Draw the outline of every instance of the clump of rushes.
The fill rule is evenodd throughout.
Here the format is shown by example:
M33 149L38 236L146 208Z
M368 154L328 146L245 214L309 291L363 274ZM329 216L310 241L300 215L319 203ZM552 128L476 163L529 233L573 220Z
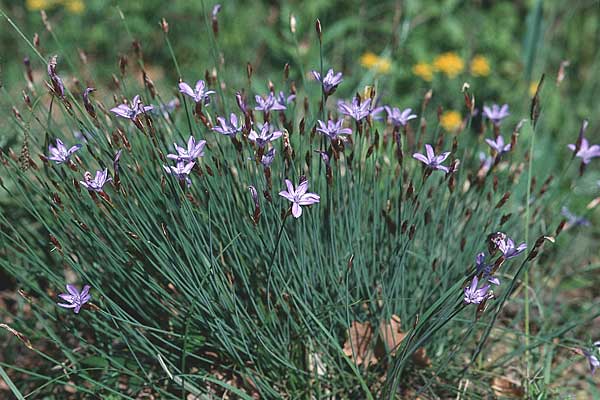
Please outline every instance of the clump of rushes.
M392 86L383 95L346 84L352 80L324 64L313 75L322 89L304 88L292 80L302 69L290 62L281 81L254 82L245 89L231 86L252 76L252 69L221 58L228 52L215 51L215 60L206 62L207 76L191 87L172 53L180 84L167 81L153 84L152 103L138 95L112 108L103 104L144 92L124 71L111 92L81 88L82 98L71 96L58 75L55 58L26 61L27 68L47 67L50 93L28 77L30 104L49 104L64 111L62 119L40 118L40 108L28 108L39 125L14 122L15 129L29 139L22 152L49 153L42 168L19 168L19 148L2 151L2 189L17 199L14 215L28 215L28 224L19 223L11 213L0 214L2 246L1 268L16 280L33 313L30 319L14 318L47 352L17 385L26 392L53 396L64 387L76 387L80 395L115 396L115 381L124 382L128 397L226 397L234 393L241 398L387 398L424 389L445 397L463 382L480 382L481 351L494 355L495 330L503 305L521 294L522 276L535 263L548 263L543 245L561 248L555 238L565 225L555 191L563 184L578 178L569 168L554 185L549 172L535 170L531 180L523 173L530 135L506 144L508 105L485 107L483 113L494 124L494 136L485 139L457 130L470 128L470 113L446 132L435 122L442 113L428 106L437 100L430 91L423 100L398 109ZM597 145L590 145L582 132L569 150L586 165L600 153ZM436 61L436 68L454 78L464 69L462 59L451 52ZM55 290L78 275L89 284L80 291L70 284L59 305L75 312L55 314ZM217 18L218 6L206 20L210 42L218 46L217 33L226 29ZM522 349L495 361L494 368L505 368L524 354ZM90 300L90 285L97 294L95 312L76 315ZM137 40L129 57L144 65L142 42ZM487 397L486 387L474 384L466 396ZM326 26L317 22L315 40L327 40ZM159 24L170 52L169 25L165 19ZM73 125L85 139L85 148L74 144ZM59 164L74 163L83 170L98 171L84 175ZM593 371L598 367L598 356L586 353ZM250 88L263 86L268 93L252 93ZM529 345L549 346L553 342L546 339ZM572 226L579 221L566 214ZM536 189L534 180L547 183Z

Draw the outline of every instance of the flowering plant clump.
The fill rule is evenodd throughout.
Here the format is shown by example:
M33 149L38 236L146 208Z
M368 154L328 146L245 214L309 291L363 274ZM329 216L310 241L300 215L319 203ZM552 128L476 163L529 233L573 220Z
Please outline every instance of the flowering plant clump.
M47 70L48 82L27 81L26 91L40 107L14 108L15 128L23 138L21 148L1 151L1 189L16 199L14 211L0 213L2 243L0 265L21 290L13 321L25 332L13 336L37 350L38 365L16 368L29 376L16 385L40 396L73 387L82 396L141 398L373 398L419 397L425 388L437 397L457 397L447 388L463 388L464 382L483 382L481 354L497 354L498 333L513 327L512 314L530 314L529 288L554 276L530 266L549 262L557 253L565 226L584 226L584 217L571 214L555 191L576 182L578 175L567 168L555 184L552 171L539 167L533 141L541 119L539 97L533 100L528 126L508 127L508 105L484 107L468 95L456 95L455 104L467 100L467 110L444 111L431 91L401 100L394 85L378 84L382 76L366 73L367 88L351 86L361 78L340 72L335 58L310 59L310 69L294 59L283 67L283 78L262 79L218 49L221 5L207 15L207 33L215 47L215 60L203 60L206 76L190 87L192 65L181 64L171 46L168 21L159 24L173 59L172 76L156 84L151 80L141 43L135 40L131 50L139 69L134 77L123 58L111 85L96 81L98 90L61 78L56 58L41 54L38 68ZM537 338L526 320L528 344L494 360L487 377L560 338L564 330L544 332ZM464 60L455 53L444 53L431 64L412 68L424 81L432 81L435 70L453 79L464 71ZM586 124L575 143L552 149L556 160L578 157L585 166L600 152L583 137ZM391 70L391 59L369 56L355 62L382 74ZM598 356L577 344L578 354L596 370ZM317 19L313 39L324 53L324 26ZM69 284L65 294L55 290L76 277L87 283L81 290ZM470 71L480 77L487 73L482 59L473 60ZM489 388L475 385L466 396L489 397ZM88 68L71 73L89 81ZM85 146L75 143L75 128ZM47 389L49 382L58 382L60 387Z

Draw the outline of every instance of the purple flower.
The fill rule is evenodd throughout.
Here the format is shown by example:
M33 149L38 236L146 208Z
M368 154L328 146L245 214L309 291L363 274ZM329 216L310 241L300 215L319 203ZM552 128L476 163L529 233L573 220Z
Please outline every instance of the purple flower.
M345 122L341 119L337 121L329 120L325 123L320 120L317 121L319 125L316 130L322 134L326 135L330 140L334 140L340 135L347 135L352 134L352 130L349 128L343 128L343 122Z
M561 214L567 218L569 227L570 226L590 226L591 224L589 220L583 217L578 216L570 212L570 210L565 206L563 206L561 210Z
M204 148L206 144L205 140L196 141L194 137L190 136L187 143L187 148L182 147L174 143L175 150L177 151L177 154L168 154L167 158L173 159L179 161L185 161L187 162L195 160L199 157L204 157Z
M479 154L480 164L480 168L483 172L484 174L488 172L492 166L494 159L491 157L487 156L484 152L480 152Z
M440 164L445 161L450 154L450 152L445 152L439 155L440 156L435 156L432 146L428 144L425 144L426 152L426 156L420 153L414 153L412 157L426 164L430 168L434 170L441 170L447 173L449 172L449 168Z
M511 147L511 143L505 144L504 145L504 140L502 136L500 134L495 140L489 139L486 138L485 140L487 143L497 154L499 156L510 151Z
M185 181L188 187L190 187L192 183L189 175L193 168L196 163L192 161L186 163L182 161L178 161L176 166L169 166L163 165L164 170L169 174L175 177L181 181Z
M192 98L195 103L200 103L205 105L209 103L210 99L209 95L215 94L215 91L210 90L206 90L206 83L202 80L197 80L194 90L187 83L183 82L179 83L179 91L184 94Z
M486 299L491 295L489 292L490 286L489 284L479 288L478 287L479 280L475 275L470 285L464 288L464 302L467 304L479 304Z
M320 155L327 168L331 167L330 166L330 158L327 152L317 150L313 150Z
M145 106L141 103L139 94L132 99L131 105L123 104L109 110L118 116L124 118L134 120L138 117L138 115L149 111L154 108L151 106Z
M68 149L68 151L66 147L61 140L57 138L56 141L56 147L49 145L48 149L51 156L47 158L53 161L57 164L65 163L69 161L71 155L78 151L82 146L81 144L77 144Z
M599 349L600 351L600 341L597 341L593 343L594 348L590 351L589 351L585 349L580 349L581 353L587 358L590 368L590 371L592 375L596 373L595 372L600 366L600 361L597 356L598 352Z
M226 119L222 117L218 117L217 120L219 125L213 127L213 131L220 133L220 134L228 136L233 138L240 132L241 132L243 128L242 123L234 113L230 114L229 124Z
M52 84L52 88L56 95L64 99L65 94L64 85L61 78L58 75L56 71L57 61L57 57L55 54L50 60L47 66L47 72Z
M498 232L493 234L491 238L492 243L498 248L503 255L505 259L514 258L520 254L527 248L527 244L524 242L515 247L514 241L504 233Z
M272 92L267 95L269 96L263 98L259 95L256 95L255 98L257 105L255 108L258 111L262 111L265 113L270 113L268 112L273 111L286 110L286 105L279 103L278 99L275 98Z
M287 179L285 181L287 187L287 191L283 191L279 192L279 195L285 198L293 203L292 208L292 214L295 218L299 218L302 214L302 210L301 206L308 206L319 202L320 198L317 194L311 193L307 193L308 187L308 180L301 180L301 182L295 190L291 181Z
M90 191L101 192L103 191L103 186L108 182L113 179L108 175L108 170L104 169L103 171L99 170L97 171L94 179L91 179L91 174L88 172L85 173L84 176L85 181L80 181L80 183Z
M288 104L292 102L296 99L296 95L292 93L286 97L284 92L282 91L280 91L277 100L279 104L283 105Z
M487 106L483 106L483 115L494 123L495 125L499 125L502 120L510 115L508 111L509 107L507 103L500 107L498 104L493 104L491 109Z
M57 303L58 306L65 308L70 308L74 309L74 313L78 314L82 306L86 303L91 299L91 295L89 294L90 286L86 284L81 291L80 293L75 286L67 284L66 287L68 294L66 293L59 294L58 298L59 297L67 303Z
M262 156L261 163L265 168L269 168L274 160L275 155L276 151L275 148L272 148Z
M481 274L483 279L495 285L500 285L500 280L492 275L493 269L494 264L485 264L485 253L482 252L476 255L476 274L479 275Z
M237 104L241 111L245 114L247 113L247 105L246 101L244 97L241 92L236 92L236 94L235 95Z
M256 143L260 148L264 147L268 143L273 141L277 139L284 134L280 131L270 132L270 127L269 123L265 122L261 127L259 124L260 133L258 133L252 128L248 136L248 139Z
M322 84L322 88L325 95L328 96L334 93L339 85L343 80L341 71L335 74L333 69L329 69L325 76L321 78L321 74L318 72L313 70L312 73L313 77Z
M412 109L410 108L405 109L401 112L399 108L391 108L385 105L385 109L388 115L388 121L393 125L397 127L402 126L406 126L409 121L418 117L416 114L412 114Z
M351 117L358 122L369 116L373 111L371 108L371 99L369 98L361 102L358 97L355 97L351 103L346 103L342 101L338 101L338 109L342 114L347 115Z
M217 17L217 14L220 12L221 8L221 4L217 4L213 7L212 12L212 17L213 19Z
M119 171L119 165L120 159L122 152L121 148L120 150L118 150L114 157L113 162L113 166L115 175L117 175Z
M580 148L574 156L581 158L584 164L588 164L591 160L591 159L596 157L600 157L600 145L594 145L590 146L588 140L582 136ZM576 144L569 144L568 147L571 151L576 151Z

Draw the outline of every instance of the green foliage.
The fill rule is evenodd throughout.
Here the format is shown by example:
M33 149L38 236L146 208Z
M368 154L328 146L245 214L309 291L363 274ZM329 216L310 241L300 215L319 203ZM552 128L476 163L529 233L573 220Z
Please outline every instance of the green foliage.
M598 168L591 166L581 179L565 145L574 142L582 116L590 116L590 131L600 126L591 100L598 92L598 79L586 72L598 66L598 53L587 53L570 65L585 77L555 84L556 63L564 58L552 43L574 35L565 25L580 21L586 38L598 33L598 20L539 2L524 10L505 2L466 7L463 2L407 2L403 10L396 3L331 2L312 1L275 6L238 1L224 4L217 38L211 30L210 4L174 1L160 8L152 2L122 4L119 10L91 0L81 16L69 15L62 5L49 10L53 31L43 33L39 59L23 40L9 44L13 55L6 76L16 77L1 88L5 104L15 105L14 94L26 87L32 108L16 105L20 113L5 114L6 137L3 146L0 267L24 293L10 310L11 327L31 341L37 364L24 366L17 357L0 359L0 374L15 395L45 396L67 385L84 395L131 399L146 393L172 399L191 394L204 398L229 392L243 398L316 397L368 398L463 395L478 399L494 394L492 378L505 378L511 366L522 365L524 372L517 380L529 395L547 396L563 390L553 385L574 362L563 354L594 340L584 329L598 314L591 300L577 307L563 297L567 290L588 290L598 262L579 271L593 242L577 226L555 238L562 205L581 211L597 193ZM270 113L271 122L286 133L273 144L278 152L269 173L255 160L261 152L244 137L241 148L208 128L220 116L239 113L233 94L242 88L252 106L254 94L266 94L269 82L283 92L297 91L297 99L283 113ZM365 91L370 84L382 104L413 108L420 117L401 133L384 120L351 124L351 141L332 145L313 131L317 120L336 112L335 102ZM488 234L501 230L537 251L503 262L497 273L502 283L484 308L463 304L463 289L475 274L474 255L489 248ZM464 109L463 81L468 80L477 105L509 101L512 114L499 131L507 141L514 130L515 147L488 171L483 170L478 153L489 151L483 139L494 135L492 126ZM181 144L191 135L209 142L187 188L163 170L173 142ZM47 59L59 53L59 69L68 89L65 100L46 92L43 75L24 85L16 61L28 53L35 71L45 71ZM322 202L306 208L300 219L289 217L289 203L277 195L287 178L296 184L305 175ZM142 117L139 128L106 110L137 94L157 108L178 96L179 108ZM437 72L432 82L423 82L410 71L415 62L431 62L442 52L455 51L465 62L465 71L453 78ZM218 94L198 115L189 99L176 93L179 77L192 84L205 75ZM87 138L71 168L38 159L57 138L76 144L75 131ZM66 282L92 285L92 303L77 315L55 306ZM410 155L421 150L427 142L461 162L456 172L428 171ZM308 73L322 64L345 72L344 82L322 110L321 92ZM106 168L113 178L104 195L90 194L79 184L85 172ZM550 66L540 97L542 115L534 130L527 85ZM453 133L439 124L437 107L459 110L464 116L463 126ZM389 72L364 69L358 59L368 50L392 61ZM474 54L484 54L491 62L490 77L470 76L468 62ZM373 340L366 340L366 354L350 339L356 323L373 327ZM37 18L13 3L5 11L20 17L17 25L40 27ZM85 111L79 94L86 85L98 86L92 97L97 118ZM384 334L392 318L399 318L402 339ZM324 26L322 53L312 23L318 15ZM257 216L248 187L253 185L260 195L260 220ZM333 165L329 172L316 150L328 151ZM154 80L155 88L139 83L143 70ZM118 71L117 53L129 59L123 74ZM76 56L79 46L90 53L88 65ZM2 42L20 35L10 28L2 31ZM122 150L118 185L113 159ZM156 23L164 16L170 24L167 36ZM378 362L371 366L356 361L377 354ZM552 23L565 13L571 17L557 29ZM13 346L24 347L18 336L6 333ZM135 38L142 43L142 56L130 47ZM298 20L296 32L290 31L290 13ZM246 61L252 62L254 75L246 77ZM430 86L435 90L432 100L422 100ZM258 110L246 118L264 122ZM283 77L284 63L290 63L290 78ZM8 379L7 370L24 379ZM404 159L396 159L400 143ZM120 84L109 83L114 72ZM520 130L512 129L525 118Z

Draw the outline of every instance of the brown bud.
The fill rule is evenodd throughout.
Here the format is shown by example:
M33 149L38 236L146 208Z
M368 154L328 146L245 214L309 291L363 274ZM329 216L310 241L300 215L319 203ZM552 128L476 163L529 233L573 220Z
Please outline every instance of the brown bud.
M163 17L159 23L160 26L162 30L165 34L168 34L169 30L169 25L166 19Z
M322 41L322 26L320 21L317 17L315 25L316 32L318 36L319 41Z
M497 209L502 207L510 197L511 193L510 191L507 191L496 205L495 208Z
M248 80L251 80L253 72L253 70L252 66L250 62L248 62L246 68L247 76Z
M509 214L504 214L501 218L500 225L502 225L508 221L512 215L512 213L507 213Z
M119 58L119 68L121 75L122 78L125 74L128 63L128 59L126 55L121 55Z
M567 220L562 220L557 227L555 231L555 237L559 237L557 236L561 233L565 226L567 222Z
M289 73L290 67L289 63L286 63L284 67L284 80L287 80L289 77Z
M29 57L25 57L23 60L23 63L25 67L26 73L27 78L30 83L33 83L33 74Z
M36 32L33 37L33 43L35 47L35 48L39 50L40 46L40 38L38 33Z

